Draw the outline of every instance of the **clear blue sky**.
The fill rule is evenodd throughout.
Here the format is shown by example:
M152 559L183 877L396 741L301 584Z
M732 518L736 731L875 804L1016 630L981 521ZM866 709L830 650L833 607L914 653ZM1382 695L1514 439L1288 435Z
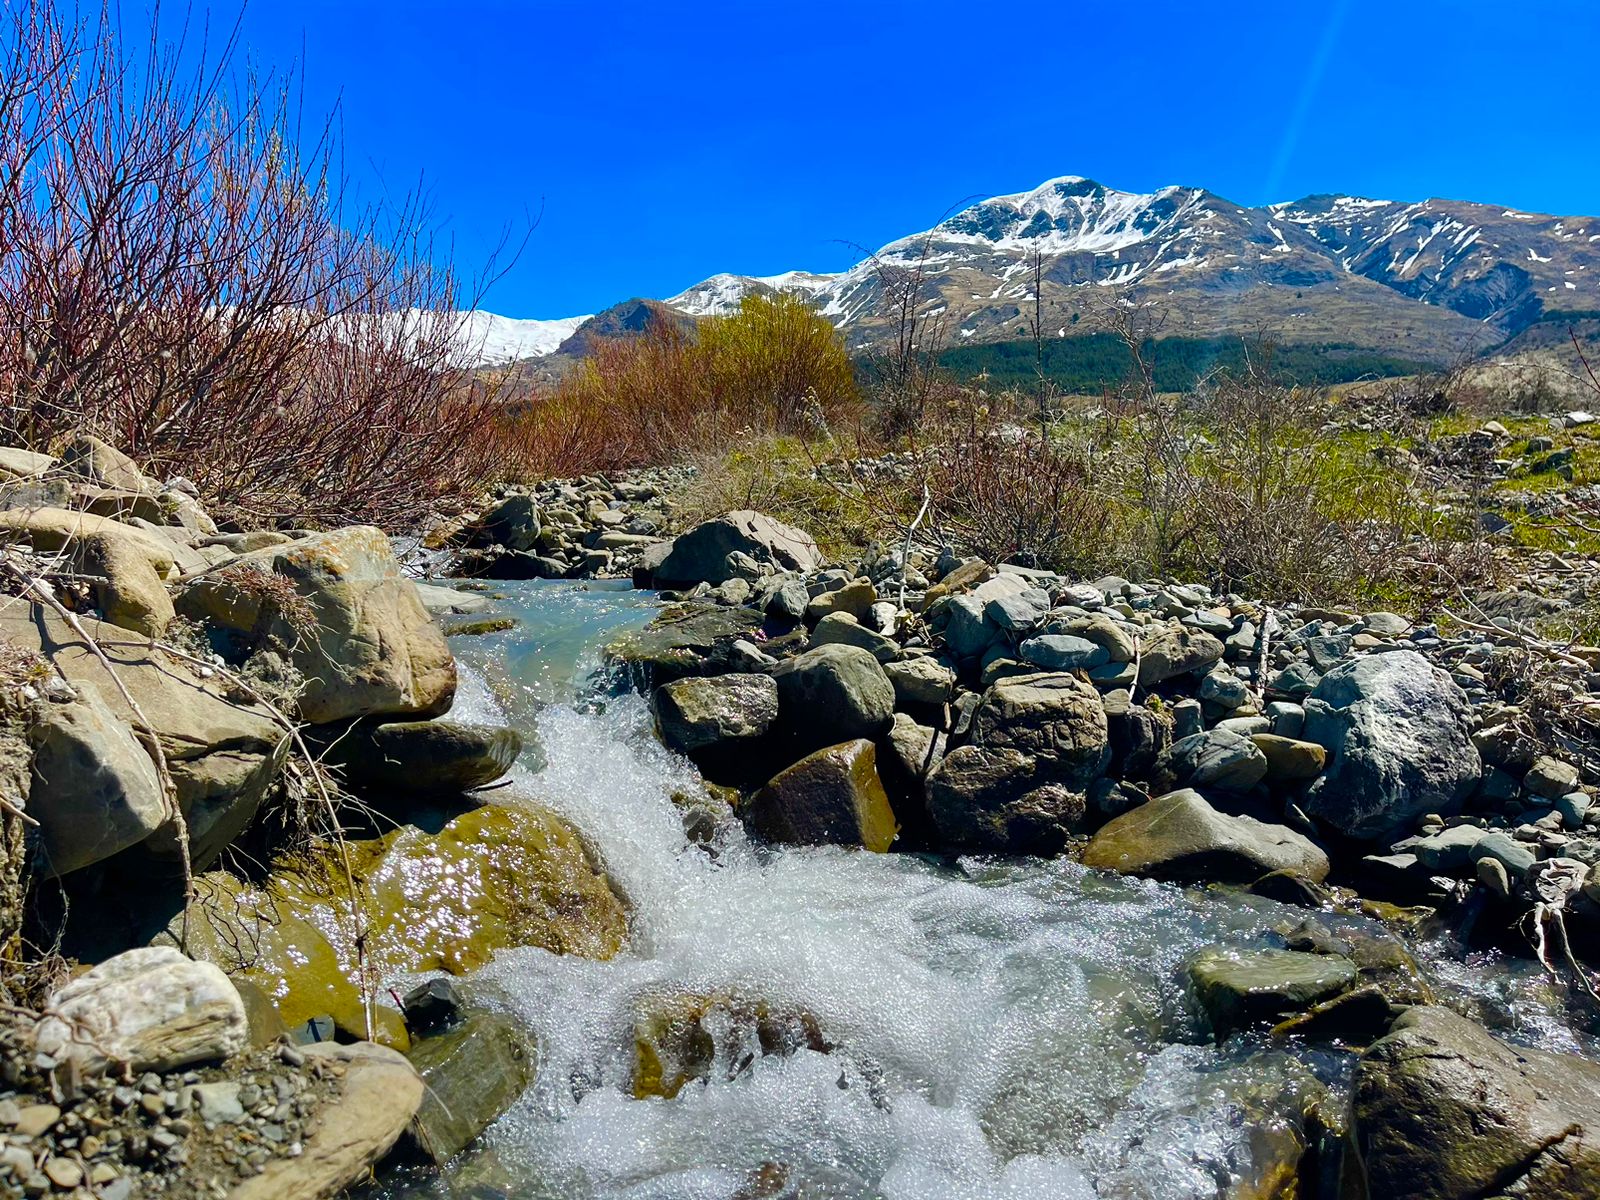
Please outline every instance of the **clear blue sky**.
M1246 205L1330 190L1404 200L1446 195L1562 214L1600 215L1600 0L1318 0L1314 3L1048 0L1040 3L657 0L453 0L253 0L246 9L243 39L261 63L301 63L313 107L341 100L351 171L403 187L422 171L464 263L480 261L504 227L543 207L543 218L516 267L488 295L484 306L512 316L554 317L594 311L632 295L667 296L717 271L837 270L858 257L843 241L873 246L931 225L963 198L1024 190L1051 176L1077 173L1126 190L1199 184Z

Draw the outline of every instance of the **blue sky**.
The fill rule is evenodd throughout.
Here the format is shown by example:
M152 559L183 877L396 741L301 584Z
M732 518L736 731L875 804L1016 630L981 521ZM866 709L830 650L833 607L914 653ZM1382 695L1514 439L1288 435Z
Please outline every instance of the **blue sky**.
M1445 195L1571 215L1600 215L1600 132L1595 105L1600 18L1597 0L1319 0L1312 4L1098 0L1018 4L812 0L808 3L647 0L418 3L412 0L252 0L244 14L243 39L256 61L303 66L310 106L342 105L349 169L366 187L406 188L421 172L462 264L480 263L506 227L544 210L519 262L487 295L484 306L509 315L549 318L593 311L632 295L667 296L717 271L838 270L859 256L845 242L873 246L931 225L965 198L1025 190L1051 176L1078 173L1127 190L1199 184L1246 205L1331 190L1403 200Z

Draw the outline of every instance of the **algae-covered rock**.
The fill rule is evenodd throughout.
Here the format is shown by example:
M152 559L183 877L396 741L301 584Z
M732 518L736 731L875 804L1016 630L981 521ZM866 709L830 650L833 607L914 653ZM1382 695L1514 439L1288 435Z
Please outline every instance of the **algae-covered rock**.
M431 721L361 722L339 734L331 743L328 759L341 768L345 781L358 788L414 796L455 795L493 783L509 771L524 747L523 736L514 728L440 719Z
M351 873L357 882L367 934L366 979L377 988L402 975L437 970L459 975L486 964L500 948L528 945L595 958L609 958L620 950L626 936L626 912L573 829L548 809L491 805L459 815L434 835L408 825L379 838L348 843ZM197 879L198 902L188 915L189 952L253 981L268 993L292 1029L325 1014L347 1035L366 1037L353 912L342 860L333 846L277 863L265 884L256 887L217 871ZM408 1042L402 1018L393 1008L379 1007L376 1040L403 1048ZM180 936L177 920L162 937L170 943Z
M605 658L626 667L641 684L657 686L688 675L716 674L732 667L729 652L734 641L743 638L763 622L758 610L741 606L728 607L709 604L686 604L669 607L643 628L626 633L606 646Z
M521 1095L533 1077L537 1054L512 1019L496 1012L474 1012L452 1029L414 1042L407 1056L425 1084L424 1097L410 1128L410 1136L420 1151L440 1165L463 1150Z
M645 998L635 1023L633 1093L638 1099L675 1097L689 1081L717 1077L732 1080L758 1055L786 1056L804 1048L823 1053L832 1049L815 1017L805 1010L776 1008L767 1002L730 993L683 993Z
M876 751L872 742L859 739L819 750L774 776L750 801L743 814L752 831L771 841L813 845L826 844L859 845L876 852L886 851L893 842L898 825L876 768Z
M1189 982L1217 1040L1225 1040L1231 1033L1261 1022L1275 1023L1346 991L1356 982L1356 966L1344 957L1284 950L1241 950L1211 949L1200 952L1188 967Z

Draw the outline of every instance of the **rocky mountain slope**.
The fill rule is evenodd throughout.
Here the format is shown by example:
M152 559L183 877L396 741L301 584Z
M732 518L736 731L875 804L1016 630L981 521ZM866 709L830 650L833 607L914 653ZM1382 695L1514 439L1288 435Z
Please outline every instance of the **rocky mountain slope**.
M946 315L953 343L1027 337L1033 313L1033 253L1040 253L1044 326L1063 337L1113 289L1135 302L1158 301L1171 313L1166 332L1205 335L1266 332L1286 341L1342 341L1386 350L1444 357L1491 347L1552 314L1600 309L1600 218L1546 216L1475 203L1435 199L1413 203L1324 195L1262 207L1242 207L1202 188L1168 187L1150 195L1117 191L1089 179L1068 176L1048 181L1029 192L996 197L965 209L929 230L890 243L845 272L830 276L793 272L765 278L717 275L666 301L694 316L728 312L749 291L793 290L812 297L859 348L869 347L892 330L897 289L884 277L920 268L923 280L918 302L924 315Z

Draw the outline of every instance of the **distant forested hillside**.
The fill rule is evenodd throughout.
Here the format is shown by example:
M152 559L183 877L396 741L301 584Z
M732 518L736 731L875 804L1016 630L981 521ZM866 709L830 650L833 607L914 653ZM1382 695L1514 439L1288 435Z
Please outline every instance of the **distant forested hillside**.
M1154 360L1156 388L1161 391L1188 391L1207 373L1219 369L1240 370L1250 358L1267 363L1276 377L1302 384L1335 384L1364 379L1412 374L1437 368L1441 364L1398 357L1341 343L1276 346L1264 349L1236 337L1218 338L1169 337L1145 342L1145 353ZM1067 393L1095 393L1126 380L1133 365L1127 346L1107 332L1049 340L1043 345L1043 369L1046 376ZM954 347L941 354L942 365L964 380L986 375L989 388L1031 387L1036 377L1036 351L1031 339Z

